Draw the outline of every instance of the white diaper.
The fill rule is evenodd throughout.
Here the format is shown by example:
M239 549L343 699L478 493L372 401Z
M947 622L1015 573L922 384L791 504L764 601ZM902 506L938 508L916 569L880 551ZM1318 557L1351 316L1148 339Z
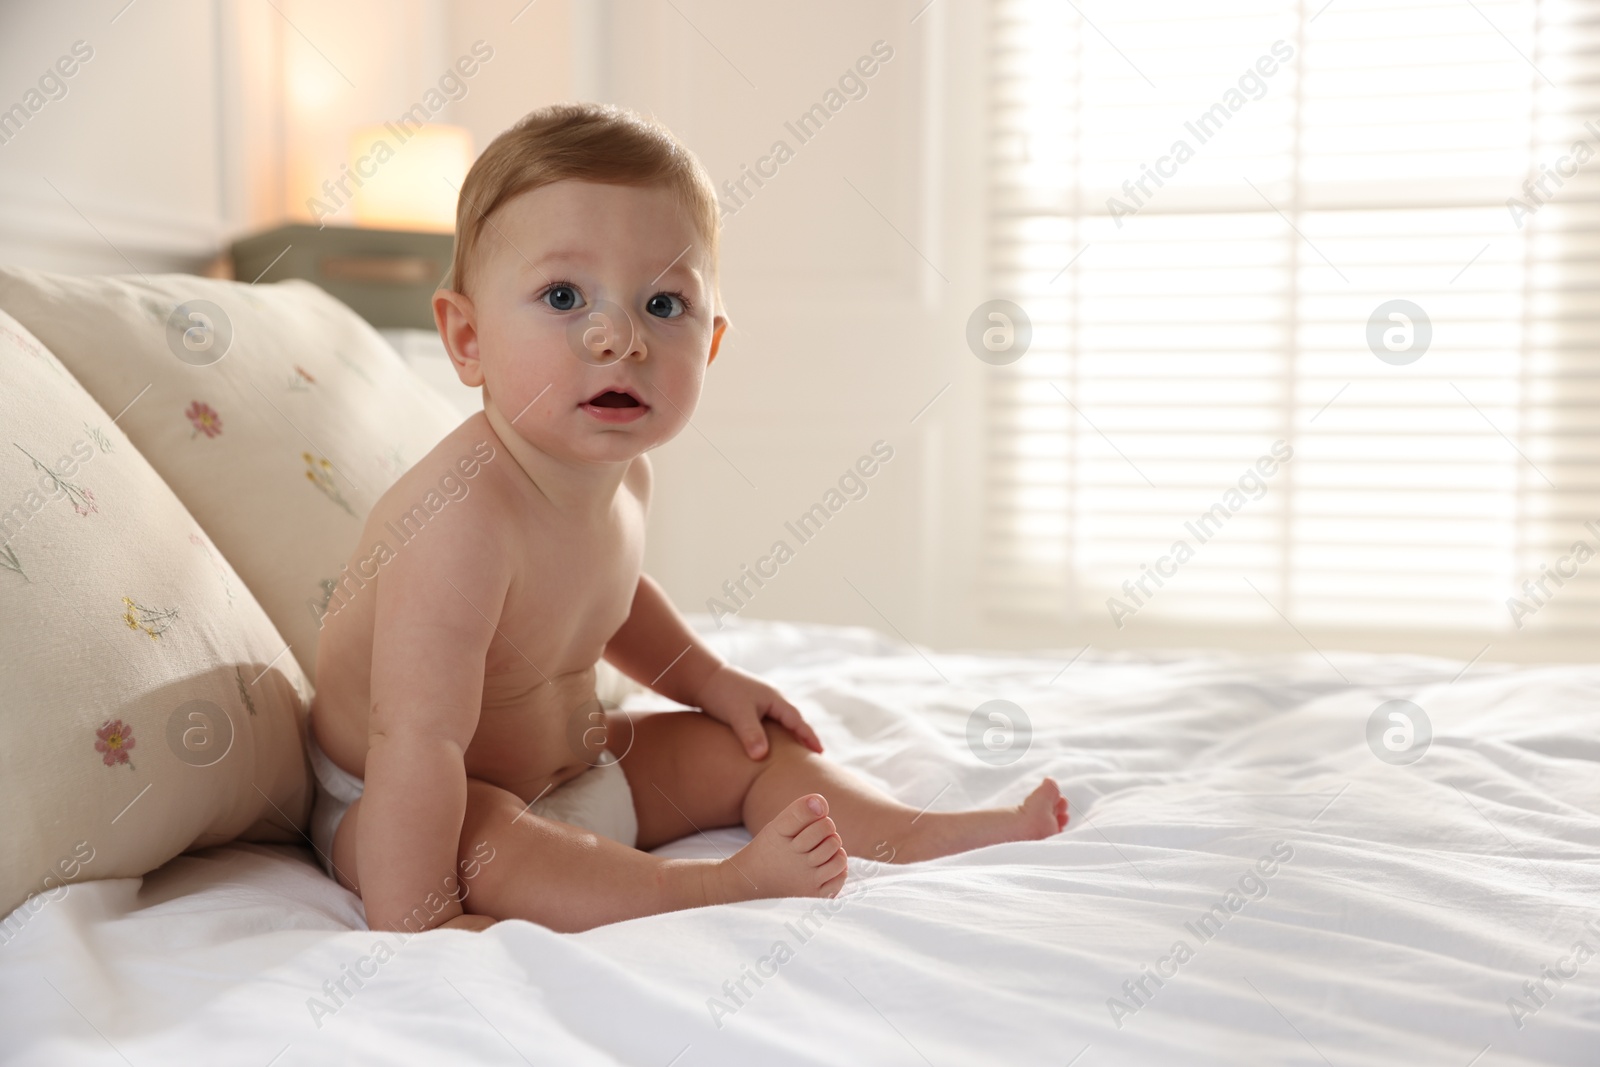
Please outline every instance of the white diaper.
M601 751L598 764L543 795L526 809L534 815L568 823L634 848L638 829L630 787L620 764L610 751ZM307 747L317 786L310 822L310 837L323 870L333 878L331 858L334 834L345 812L363 793L364 781L334 764L318 743L307 719Z

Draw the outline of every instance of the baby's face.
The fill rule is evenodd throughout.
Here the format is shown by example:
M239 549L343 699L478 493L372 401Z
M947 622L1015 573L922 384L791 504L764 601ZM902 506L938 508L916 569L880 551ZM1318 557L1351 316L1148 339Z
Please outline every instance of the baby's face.
M610 462L629 459L676 436L694 412L722 317L714 315L708 252L668 187L614 185L566 180L529 191L507 202L486 227L472 282L478 356L491 402L524 439L548 454L571 460Z

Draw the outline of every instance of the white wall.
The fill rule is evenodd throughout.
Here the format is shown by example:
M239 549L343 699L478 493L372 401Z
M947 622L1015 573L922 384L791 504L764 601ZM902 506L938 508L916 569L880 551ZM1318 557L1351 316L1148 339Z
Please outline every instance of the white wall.
M5 5L0 21L0 109L28 101L27 93L79 40L93 56L65 81L66 96L45 102L0 149L0 259L24 265L127 273L197 266L213 255L223 229L241 207L223 179L219 147L224 103L217 92L220 30L217 7L206 0L173 0L169 3L137 6L112 22L121 3Z

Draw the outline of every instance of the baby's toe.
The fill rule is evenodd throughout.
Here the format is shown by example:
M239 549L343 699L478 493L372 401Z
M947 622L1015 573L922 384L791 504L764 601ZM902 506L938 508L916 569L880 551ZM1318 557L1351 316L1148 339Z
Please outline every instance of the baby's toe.
M792 839L806 828L827 814L828 806L825 798L820 794L812 793L798 798L789 805L768 824L785 838Z
M810 853L825 839L831 835L836 835L836 826L830 817L824 816L816 819L792 838L795 851L802 853Z
M841 885L848 872L848 857L841 847L834 853L832 857L815 869L817 883L820 887L827 888L829 884L836 881Z
M819 843L806 854L812 866L817 867L822 865L830 860L837 854L843 852L842 841L837 834L833 834Z

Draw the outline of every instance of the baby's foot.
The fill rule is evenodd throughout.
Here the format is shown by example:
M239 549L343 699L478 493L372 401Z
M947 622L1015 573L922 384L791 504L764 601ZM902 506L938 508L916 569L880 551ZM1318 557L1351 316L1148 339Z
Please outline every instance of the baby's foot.
M896 845L892 862L915 862L1000 843L1042 839L1061 832L1068 822L1068 804L1055 781L1047 776L1019 806L963 812L923 813L916 818L902 845Z
M708 887L712 903L771 897L797 896L830 897L836 895L846 879L848 862L833 820L827 816L827 801L819 794L809 794L794 801L759 831L751 842L733 856L718 864Z
M1046 777L1026 799L1020 807L1023 827L1037 832L1027 833L1019 839L1037 839L1051 836L1064 830L1069 819L1067 799L1062 796L1058 785L1052 778Z

